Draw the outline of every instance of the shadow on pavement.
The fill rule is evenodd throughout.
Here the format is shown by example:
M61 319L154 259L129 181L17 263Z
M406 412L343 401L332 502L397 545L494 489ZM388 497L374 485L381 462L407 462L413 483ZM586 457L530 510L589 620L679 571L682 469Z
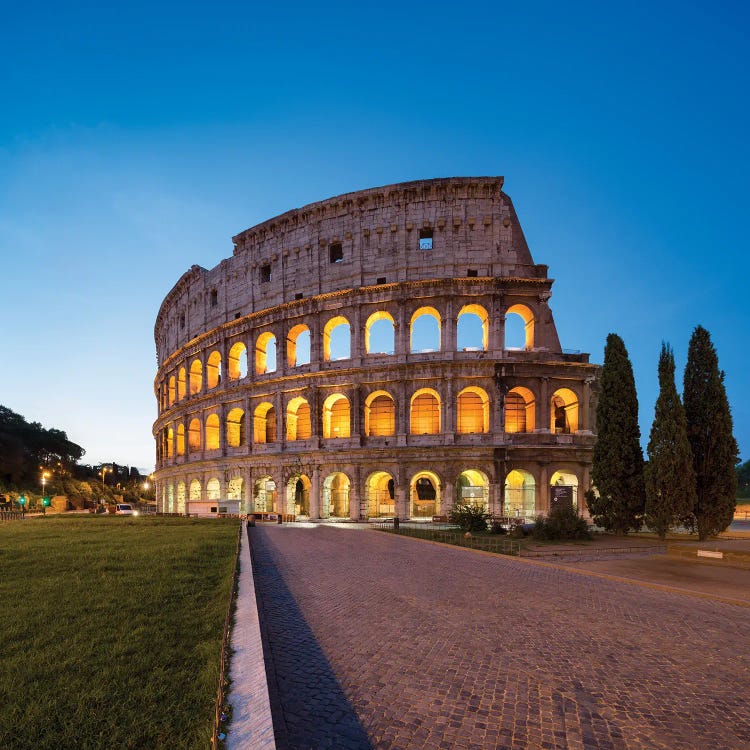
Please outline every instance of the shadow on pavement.
M276 565L275 548L262 528L248 528L253 565L274 731L279 750L320 750L324 748L341 748L345 750L366 750L373 747L353 708L347 699L332 669L304 618Z

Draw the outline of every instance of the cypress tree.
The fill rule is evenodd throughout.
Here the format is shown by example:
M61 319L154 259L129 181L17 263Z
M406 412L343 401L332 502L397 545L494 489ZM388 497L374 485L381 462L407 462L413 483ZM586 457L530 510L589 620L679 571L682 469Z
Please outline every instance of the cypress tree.
M732 521L736 504L737 478L734 466L738 460L738 447L734 437L732 419L724 384L724 372L719 370L717 354L707 330L698 325L691 336L684 376L683 396L687 423L687 434L691 446L696 479L696 499L690 519L701 540L717 534L727 528Z
M616 533L626 533L630 528L640 529L645 506L644 463L638 420L638 403L632 366L623 341L617 334L609 334L605 348L604 361L600 382L600 393L596 411L596 427L598 436L593 453L592 480L598 494L587 492L589 509L596 524Z
M655 415L650 434L648 449L649 460L645 472L646 498L646 523L663 541L668 530L691 512L696 500L695 479L690 445L688 441L685 413L676 388L674 376L675 368L673 353L670 347L663 343L658 368L660 391L655 407Z

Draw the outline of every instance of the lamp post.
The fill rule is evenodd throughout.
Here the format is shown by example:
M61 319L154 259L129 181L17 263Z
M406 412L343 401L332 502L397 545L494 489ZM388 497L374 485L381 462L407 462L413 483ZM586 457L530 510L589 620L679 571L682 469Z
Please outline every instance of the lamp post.
M43 515L46 515L46 495L45 488L47 479L50 475L50 473L42 469L41 479L42 487L42 494L43 498L42 501L42 505Z
M103 466L101 469L100 474L102 481L103 494L101 495L103 496L105 488L105 476L108 471L110 472L113 470L109 467L107 467Z

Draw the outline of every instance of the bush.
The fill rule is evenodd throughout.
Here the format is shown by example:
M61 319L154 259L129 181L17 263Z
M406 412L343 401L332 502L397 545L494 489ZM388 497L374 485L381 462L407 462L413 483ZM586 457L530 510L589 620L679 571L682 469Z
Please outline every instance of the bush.
M456 503L451 510L448 516L450 523L458 525L462 531L466 532L481 531L486 531L491 517L484 507L461 503Z
M532 534L535 539L542 540L571 540L592 539L587 522L583 519L571 505L562 504L554 507L547 518L541 516L537 517Z

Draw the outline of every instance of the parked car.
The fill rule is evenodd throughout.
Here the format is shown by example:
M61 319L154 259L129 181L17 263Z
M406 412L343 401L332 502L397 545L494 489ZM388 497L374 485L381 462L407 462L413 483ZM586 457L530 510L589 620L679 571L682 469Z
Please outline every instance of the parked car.
M136 515L137 513L130 504L121 503L115 506L115 515Z

